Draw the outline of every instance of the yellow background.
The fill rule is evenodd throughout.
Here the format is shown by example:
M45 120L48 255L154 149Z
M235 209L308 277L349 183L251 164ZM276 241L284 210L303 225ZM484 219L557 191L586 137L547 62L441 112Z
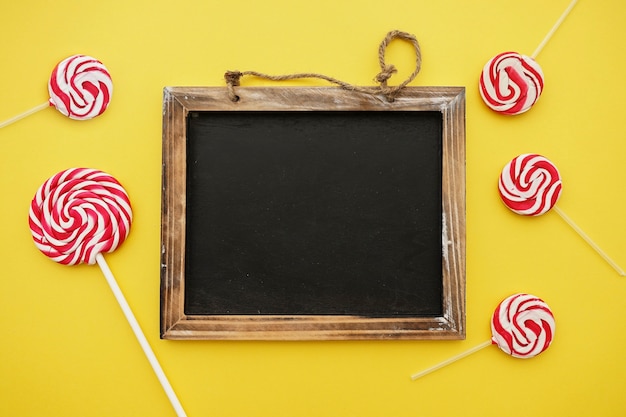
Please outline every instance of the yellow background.
M537 58L546 76L546 89L536 106L521 116L504 118L484 106L477 91L478 76L485 62L499 52L512 50L531 55L570 1L524 0L299 1L113 0L103 2L22 0L0 2L0 121L47 101L46 82L56 62L77 53L95 56L109 68L115 82L112 104L103 116L84 123L67 119L53 109L46 109L0 131L0 416L174 416L172 409L97 266L57 266L34 247L27 224L28 205L39 185L54 173L77 165L100 169L114 175L127 189L134 207L134 222L129 239L107 260L189 416L330 416L625 416L626 278L618 276L554 211L538 218L519 217L505 208L497 195L496 180L504 164L520 153L535 152L549 157L560 170L565 184L559 206L619 264L626 267L624 247L626 184L624 123L626 3L616 0L581 0ZM166 86L221 86L226 69L255 70L271 73L320 72L355 84L370 85L378 69L377 48L384 35L393 28L416 34L423 51L423 68L413 86L465 86L467 90L467 339L463 341L310 342L258 342L164 341L159 339L159 250L162 88ZM555 340L549 350L530 360L513 359L492 346L414 382L409 375L490 339L489 319L499 300L515 292L528 292L545 299L558 320ZM401 70L390 83L400 82L412 71L412 48L399 41L391 45L387 59ZM244 85L262 84L244 78Z

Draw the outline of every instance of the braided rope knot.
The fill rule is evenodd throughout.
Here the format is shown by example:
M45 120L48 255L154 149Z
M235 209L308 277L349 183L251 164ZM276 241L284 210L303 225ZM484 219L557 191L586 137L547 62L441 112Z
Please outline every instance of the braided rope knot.
M240 78L244 75L239 71L227 71L224 75L224 77L228 85L237 86L241 85L240 84Z
M381 84L385 84L392 76L394 74L398 72L396 67L392 64L390 65L384 65L384 67L381 72L376 75L375 80L376 81Z

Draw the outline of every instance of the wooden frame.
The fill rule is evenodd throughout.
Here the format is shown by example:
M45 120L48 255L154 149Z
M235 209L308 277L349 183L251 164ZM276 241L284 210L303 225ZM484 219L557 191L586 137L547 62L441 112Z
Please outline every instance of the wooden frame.
M355 92L333 87L240 87L236 90L240 100L236 102L229 100L226 88L166 87L164 91L163 128L162 214L161 227L161 337L166 339L297 340L393 339L465 339L465 90L461 87L406 87L392 103L380 95ZM408 317L374 318L355 316L288 316L244 315L194 316L186 315L184 310L186 199L186 150L187 114L192 111L253 111L257 110L270 111L441 111L443 121L442 182L443 243L442 254L443 315L437 317Z

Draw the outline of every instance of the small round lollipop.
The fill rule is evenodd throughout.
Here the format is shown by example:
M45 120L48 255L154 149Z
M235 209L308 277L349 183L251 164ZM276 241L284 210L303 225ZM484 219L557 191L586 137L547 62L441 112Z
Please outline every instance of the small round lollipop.
M111 76L107 69L98 59L85 55L73 55L59 62L54 68L48 82L48 90L50 97L48 101L0 123L0 129L39 111L52 106L65 116L75 120L89 120L102 114L107 108L111 100L113 87Z
M562 181L558 170L555 165L546 158L537 154L522 154L507 163L500 174L498 185L499 194L504 204L512 211L518 214L528 216L539 216L552 209L584 240L621 276L626 276L626 272L597 245L579 226L556 205L562 190Z
M72 168L57 173L44 182L37 191L31 203L29 214L29 225L35 244L40 251L54 261L66 265L75 265L80 263L95 264L99 265L129 324L178 416L185 417L185 413L123 294L102 254L114 251L128 236L132 219L132 211L127 192L115 178L99 170L84 168Z
M111 99L113 86L111 77L105 66L95 58L84 55L73 55L58 63L53 70L48 85L51 105L64 115L76 120L87 120L98 116L104 112L108 106Z
M536 216L546 213L556 204L560 196L562 188L561 177L558 170L554 164L546 158L537 154L522 154L515 158L505 165L499 178L499 193L504 204L511 210L520 215Z
M572 0L568 6L530 57L516 52L506 52L498 54L487 62L484 67L479 82L479 92L486 105L495 112L506 115L519 115L529 110L538 100L544 88L544 77L540 66L536 61L536 57L551 38L578 1Z
M513 52L504 52L489 60L483 69L479 82L479 92L486 105L496 112L507 115L516 115L528 111L538 100L544 88L544 77L541 68L533 58Z
M555 320L552 312L546 303L539 298L528 294L521 293L509 296L499 304L493 314L491 322L492 340L502 351L514 357L526 359L531 358L545 351L550 345L553 339L555 331Z
M492 316L491 323L492 338L470 349L411 376L412 381L420 378L489 346L496 345L504 352L516 358L528 359L538 355L549 347L555 334L555 320L552 312L546 303L538 297L524 293L517 293L506 298L498 304Z

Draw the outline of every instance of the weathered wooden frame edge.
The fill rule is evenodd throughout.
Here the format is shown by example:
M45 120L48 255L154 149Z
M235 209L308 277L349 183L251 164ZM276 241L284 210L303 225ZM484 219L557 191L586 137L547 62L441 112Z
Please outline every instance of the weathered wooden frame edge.
M163 138L161 241L161 309L160 330L161 338L183 340L204 339L253 340L360 340L385 339L465 339L465 276L466 272L465 247L465 89L461 87L406 87L392 103L381 95L356 92L334 87L240 87L236 89L240 100L236 102L230 101L226 87L165 87L163 94ZM443 315L439 317L422 317L374 318L350 316L187 316L184 311L184 275L186 191L186 122L189 111L240 111L246 110L283 111L391 111L395 110L440 111L443 117L443 144L442 211L444 219L442 256L443 276Z

